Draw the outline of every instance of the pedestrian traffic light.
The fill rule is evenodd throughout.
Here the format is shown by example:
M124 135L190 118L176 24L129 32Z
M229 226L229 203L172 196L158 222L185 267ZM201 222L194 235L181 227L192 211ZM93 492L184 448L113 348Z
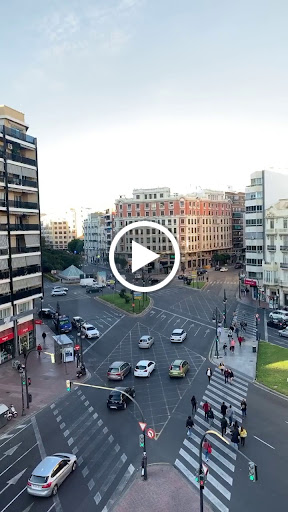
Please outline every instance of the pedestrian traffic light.
M25 386L26 384L25 374L23 373L21 377L22 379L22 385Z
M257 466L254 462L250 461L248 464L249 472L249 479L254 482L258 480L257 470Z
M140 447L142 447L143 449L144 445L144 434L140 434L139 437L139 443Z
M66 381L66 389L67 391L71 391L71 382L68 378Z
M28 384L30 387L31 383L31 379L32 378L28 377Z

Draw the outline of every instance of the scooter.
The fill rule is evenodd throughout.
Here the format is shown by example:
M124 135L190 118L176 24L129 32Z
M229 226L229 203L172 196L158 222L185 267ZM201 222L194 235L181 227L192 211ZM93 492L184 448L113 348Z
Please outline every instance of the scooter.
M85 365L81 365L80 369L76 372L77 377L78 379L83 376L86 375L86 370Z
M15 418L19 415L18 414L13 404L11 404L9 410L10 414L11 413L14 418Z

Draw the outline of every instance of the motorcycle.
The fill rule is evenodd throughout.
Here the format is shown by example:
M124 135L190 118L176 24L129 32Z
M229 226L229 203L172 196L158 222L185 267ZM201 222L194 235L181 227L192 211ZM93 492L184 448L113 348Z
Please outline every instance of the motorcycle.
M18 415L18 414L13 404L11 404L9 410L9 411L13 416L15 419Z
M76 372L76 374L78 379L83 376L86 375L86 369L84 365L81 365L80 369Z

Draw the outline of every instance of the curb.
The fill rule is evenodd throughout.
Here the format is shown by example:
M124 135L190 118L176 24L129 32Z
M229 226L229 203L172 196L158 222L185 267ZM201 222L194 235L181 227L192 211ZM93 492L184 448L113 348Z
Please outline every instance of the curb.
M140 313L130 313L104 300L99 297L94 297L94 300L101 302L101 303L106 305L118 312L122 313L123 316L128 316L134 318L145 316L152 308L154 306L154 302L152 298L149 296L150 300L149 305Z
M281 393L268 387L261 383L257 382L256 378L253 383L256 386L263 390L271 393L274 394L280 398L284 399L284 400L288 401L288 396Z

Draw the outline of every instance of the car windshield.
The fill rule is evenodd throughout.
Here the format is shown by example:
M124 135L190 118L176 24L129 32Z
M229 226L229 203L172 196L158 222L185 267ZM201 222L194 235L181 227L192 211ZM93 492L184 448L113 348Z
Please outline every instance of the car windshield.
M67 319L63 320L60 320L59 323L61 325L65 325L69 323L69 320Z
M145 370L146 368L146 366L144 365L137 365L136 368L138 370Z
M86 328L88 332L89 331L94 330L96 329L92 326L90 326Z
M33 475L32 474L29 480L33 483L40 484L44 484L48 481L48 477Z
M176 371L180 370L180 365L172 365L172 368L171 369Z
M173 331L172 335L174 335L178 336L182 334L182 331L176 330L174 331Z
M119 392L114 392L109 395L109 399L114 400L120 401L121 399L121 393Z
M112 367L111 369L110 367L108 371L111 373L116 373L120 371L119 368Z

